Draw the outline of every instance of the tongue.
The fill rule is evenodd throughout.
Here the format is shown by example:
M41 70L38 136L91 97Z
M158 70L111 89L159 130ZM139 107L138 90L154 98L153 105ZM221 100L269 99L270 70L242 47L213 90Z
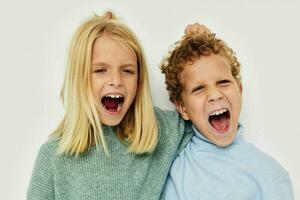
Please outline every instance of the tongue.
M222 117L215 118L210 121L212 125L217 131L221 131L225 129L227 126L228 120L227 122L227 117L225 116L220 116Z
M116 111L118 106L118 104L117 100L107 99L104 101L105 108L108 110L112 111Z

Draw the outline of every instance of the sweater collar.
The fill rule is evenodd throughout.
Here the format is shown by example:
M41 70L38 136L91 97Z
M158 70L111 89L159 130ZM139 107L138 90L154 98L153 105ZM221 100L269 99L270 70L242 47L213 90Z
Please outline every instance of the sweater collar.
M103 125L101 127L105 135L106 134L110 134L116 132L117 128L117 126L113 126Z

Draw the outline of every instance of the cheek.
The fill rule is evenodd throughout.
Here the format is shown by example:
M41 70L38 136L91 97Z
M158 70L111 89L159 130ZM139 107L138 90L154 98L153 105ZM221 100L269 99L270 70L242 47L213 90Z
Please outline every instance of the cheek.
M232 106L236 108L236 111L238 115L241 109L242 100L242 96L240 92L235 92L237 93L232 94L230 98L231 98L231 102Z
M236 91L234 96L235 96L236 101L241 104L242 100L242 93L238 88L237 91Z
M228 100L236 103L241 101L242 95L241 90L240 92L239 88L227 88L227 89L223 91L225 98L226 96Z
M138 84L135 82L133 89L133 95L135 98L138 88L139 90Z
M134 87L137 88L139 84L138 79L138 77L136 77L133 82Z
M239 112L241 110L242 100L242 95L239 95L237 98L237 103L239 107Z
M203 100L198 97L191 97L193 98L189 98L187 102L187 108L190 114L192 114L198 116L203 116L203 109L204 105Z
M100 90L103 84L103 80L99 79L100 78L94 77L92 75L91 80L91 87L94 97L97 97L99 92L100 92Z
M91 84L91 88L94 95L95 95L96 86L97 86L95 79L96 78L91 77L91 81L90 79Z
M206 119L204 111L204 104L203 102L196 99L192 99L194 100L190 100L188 105L186 107L188 115L190 119L196 126L198 130L202 131L205 126Z
M138 86L137 79L126 79L128 80L124 80L125 86L126 89L128 94L130 97L130 99L134 99L136 97L137 89L138 91Z

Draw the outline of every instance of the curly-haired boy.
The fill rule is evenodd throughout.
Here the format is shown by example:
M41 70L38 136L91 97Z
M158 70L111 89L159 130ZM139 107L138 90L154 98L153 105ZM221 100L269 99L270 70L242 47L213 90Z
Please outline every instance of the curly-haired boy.
M218 38L208 30L187 35L177 42L174 49L161 65L161 69L165 76L165 80L171 101L175 104L177 109L185 120L190 120L194 135L191 141L173 162L165 187L164 194L167 200L183 199L188 200L192 199L219 200L254 200L258 199L275 200L287 200L294 199L291 182L288 173L274 159L260 151L253 145L243 139L244 128L239 122L239 117L242 101L242 86L240 74L240 64L233 50L222 40Z

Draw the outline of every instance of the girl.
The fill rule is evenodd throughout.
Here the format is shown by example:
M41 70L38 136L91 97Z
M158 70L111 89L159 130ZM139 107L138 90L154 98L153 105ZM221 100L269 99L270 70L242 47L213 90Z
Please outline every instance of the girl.
M91 200L95 199L159 199L166 178L172 161L181 147L189 141L192 135L184 135L184 123L175 112L164 112L159 109L153 109L149 91L148 75L144 55L135 34L126 26L118 22L112 13L108 12L102 16L94 16L82 24L76 32L71 44L65 78L61 93L66 111L62 121L46 143L41 148L37 157L27 195L27 199L31 200L36 199L46 200L58 199L63 200L67 199L78 200L87 199Z

